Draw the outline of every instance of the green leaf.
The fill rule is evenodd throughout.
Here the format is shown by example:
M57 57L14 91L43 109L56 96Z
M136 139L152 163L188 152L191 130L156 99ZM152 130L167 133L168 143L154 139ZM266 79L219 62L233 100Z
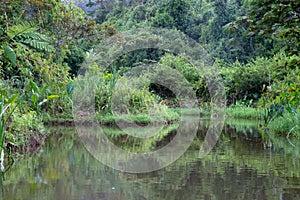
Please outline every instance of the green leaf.
M290 104L289 103L286 107L286 110L291 114L297 114L297 112L295 108Z
M2 117L6 111L6 110L12 106L13 106L14 103L18 97L18 94L16 94L14 95L8 99L7 104L4 108L2 107L1 108L0 118L2 118ZM11 115L14 109L14 107L7 115L6 113L6 117L9 118ZM3 106L4 104L4 96L2 96L2 100L1 105Z
M33 39L27 39L21 42L23 42L23 43L28 45L38 50L41 50L49 52L54 52L54 47L47 42L40 41Z
M38 103L37 102L37 95L33 94L31 97L31 102L34 104Z
M74 87L74 85L75 84L71 83L69 85L68 83L67 90L68 94L69 94L73 91Z
M28 39L32 39L40 41L50 42L50 40L46 35L38 33L39 32L28 32L30 33L25 33L19 36L22 38Z
M45 91L48 89L48 85L46 85L40 89L40 93L43 94L48 91Z
M7 58L8 58L13 66L16 66L16 54L12 48L10 46L6 45L2 48L4 48L4 53Z
M8 28L7 34L10 38L11 39L12 39L17 36L20 35L38 30L38 28L33 25L28 22L23 22L23 23L12 26Z
M9 104L13 104L16 100L18 98L18 94L16 94L14 95L8 99L7 103Z
M0 118L2 118L2 117L6 111L10 106L12 104L9 104L7 105L3 108L1 113L0 114Z
M59 98L59 95L50 95L46 98L49 100L51 99L55 99Z
M30 81L30 85L32 89L34 92L34 93L39 94L39 89L36 83L31 80Z

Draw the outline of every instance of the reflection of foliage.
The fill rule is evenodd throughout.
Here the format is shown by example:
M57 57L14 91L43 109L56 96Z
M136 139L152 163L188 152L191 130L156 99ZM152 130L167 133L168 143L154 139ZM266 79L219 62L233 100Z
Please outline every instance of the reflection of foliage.
M292 157L297 157L300 155L300 151L299 147L300 147L299 139L300 134L297 135L298 138L293 138L279 137L273 134L269 134L268 137L270 140L274 149L277 151L275 152L283 152L286 154L294 156ZM300 133L300 128L298 128L298 133Z
M20 199L45 198L45 192L49 199L60 197L66 199L81 197L93 199L100 199L104 197L108 199L117 199L121 197L127 199L141 198L156 199L201 199L206 196L217 199L246 199L253 199L253 195L259 199L270 199L279 198L280 194L285 191L284 195L292 195L299 197L298 191L288 191L287 188L294 188L298 186L300 164L298 159L288 156L283 160L281 155L264 150L259 146L262 144L255 145L244 142L233 142L220 141L214 151L201 160L197 159L199 151L188 151L173 164L161 170L146 174L131 174L119 172L105 166L91 156L81 144L73 129L60 129L56 128L51 130L53 134L40 152L34 156L29 156L25 159L21 159L13 165L13 170L7 172L3 181L3 198L7 199L20 198ZM284 147L279 144L288 144L283 140L278 140L277 152L283 152L281 148L288 153L296 152L288 146ZM257 190L261 185L263 181L265 189ZM275 187L278 193L273 193ZM229 192L224 194L223 189ZM32 192L23 192L28 190Z
M164 143L168 143L178 128L179 124L175 124L171 125L165 126L157 130L156 126L151 127L151 126L142 127L138 128L130 127L125 128L125 131L117 128L108 128L104 129L104 133L116 144L121 148L134 152L142 152L153 151L159 149L162 145ZM126 132L133 132L133 130L137 136L140 132L143 136L145 132L153 134L152 133L152 128L154 132L155 131L159 131L155 134L155 136L144 139L137 138L132 136L128 136Z

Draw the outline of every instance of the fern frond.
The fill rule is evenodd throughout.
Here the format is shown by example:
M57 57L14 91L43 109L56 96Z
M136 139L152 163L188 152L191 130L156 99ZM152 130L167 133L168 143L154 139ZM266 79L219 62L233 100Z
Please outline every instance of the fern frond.
M8 28L7 34L11 39L15 38L16 41L22 44L25 44L38 50L46 51L48 52L52 52L54 51L54 47L50 44L50 38L43 34L36 32L39 28L34 25L33 23L27 22L23 22L19 24L12 26Z
M7 31L7 34L10 38L11 39L15 38L17 36L32 32L36 31L37 29L38 31L38 27L34 26L32 23L28 22L22 22L22 23L9 27Z
M25 33L19 36L22 38L27 39L32 39L36 40L41 41L49 42L50 40L46 35L38 33L39 32L27 32L29 33Z
M52 52L54 51L54 47L47 42L35 40L33 39L28 39L21 41L21 42L30 46L38 50L44 50L42 51Z

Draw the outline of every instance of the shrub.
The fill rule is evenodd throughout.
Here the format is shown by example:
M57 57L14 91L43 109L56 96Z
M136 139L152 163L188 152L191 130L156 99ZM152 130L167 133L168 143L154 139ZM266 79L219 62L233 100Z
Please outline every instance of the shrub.
M282 103L287 103L293 100L293 94L298 94L299 73L300 56L289 56L281 52L270 58L263 57L254 59L250 62L246 64L242 64L237 61L233 64L229 65L217 63L220 69L220 73L224 80L228 99L231 101L228 103L235 103L238 99L251 100L258 100L261 96L265 97L264 93L267 94L268 98L274 99L281 95ZM283 92L287 91L289 94ZM276 87L276 90L272 89Z

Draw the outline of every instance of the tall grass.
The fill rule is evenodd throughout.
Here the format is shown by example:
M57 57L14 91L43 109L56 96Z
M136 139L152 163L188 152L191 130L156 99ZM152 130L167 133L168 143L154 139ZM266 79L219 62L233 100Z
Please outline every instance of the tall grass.
M136 123L140 124L159 123L167 123L175 121L178 121L180 118L179 114L166 106L162 105L157 105L159 106L154 109L149 109L148 112L131 113L123 114L113 114L109 113L105 114L104 115L98 112L97 111L97 115L98 121L102 124L111 125L119 122L126 123Z
M291 113L285 112L282 117L279 117L275 119L269 123L268 127L272 132L285 135L291 135L293 136L300 137L300 114L298 111L297 114L293 114Z
M250 119L260 119L262 115L263 111L263 110L257 108L242 106L231 106L226 109L226 116L229 117L239 118Z

